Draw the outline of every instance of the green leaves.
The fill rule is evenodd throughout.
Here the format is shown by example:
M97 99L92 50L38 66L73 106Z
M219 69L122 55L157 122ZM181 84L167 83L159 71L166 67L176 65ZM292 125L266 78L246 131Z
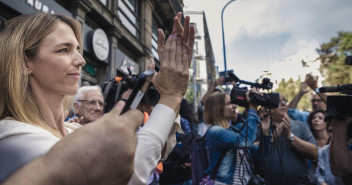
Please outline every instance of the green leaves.
M324 78L324 83L327 85L336 85L341 84L352 83L352 66L345 65L345 60L346 56L352 54L352 32L339 32L337 37L331 38L329 42L321 44L320 48L317 49L318 54L320 55L319 58L321 62L320 71Z

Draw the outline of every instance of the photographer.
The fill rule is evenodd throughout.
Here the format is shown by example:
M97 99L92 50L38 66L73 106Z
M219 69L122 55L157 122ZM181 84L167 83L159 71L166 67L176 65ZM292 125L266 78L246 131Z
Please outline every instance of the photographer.
M206 148L208 152L209 166L205 171L210 177L214 178L216 184L247 184L250 180L253 174L251 164L251 158L252 154L248 151L252 149L256 131L259 120L256 110L257 106L251 103L247 93L246 101L249 103L250 108L248 114L247 121L240 130L230 127L229 123L236 113L236 106L231 103L230 96L227 94L218 92L211 95L206 99L204 115L205 121L211 125L205 135L206 144ZM266 138L266 142L263 141L262 144L266 143L269 144L271 138L270 136Z
M332 131L332 139L330 149L330 162L331 170L335 176L343 177L342 178L345 184L351 184L352 182L352 153L351 149L347 149L347 138L346 131L348 131L348 125L352 123L352 118L350 117L340 119L334 118L331 119Z
M259 174L264 178L268 184L283 185L309 184L308 173L308 165L305 159L317 159L318 152L314 138L306 125L301 122L290 120L287 114L287 100L280 93L280 102L277 108L271 110L271 113L273 124L272 128L273 140L268 151L259 153L262 155L257 155L255 161L255 166ZM266 120L264 119L262 123L263 125L267 125L270 119ZM263 127L266 131L264 132L269 132L269 127Z

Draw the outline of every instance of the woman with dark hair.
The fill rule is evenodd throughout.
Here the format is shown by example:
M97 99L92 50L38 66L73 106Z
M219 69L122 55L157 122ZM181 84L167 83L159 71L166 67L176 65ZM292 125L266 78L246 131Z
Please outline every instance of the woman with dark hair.
M341 178L333 175L331 170L330 163L330 158L329 151L330 151L331 131L330 124L325 121L326 112L322 110L315 110L308 116L308 121L311 127L312 132L317 142L318 146L318 160L316 164L317 166L314 172L315 179L317 185L343 185Z
M312 133L314 137L316 140L318 147L322 147L328 144L329 144L331 136L330 135L328 132L328 126L327 122L324 121L326 113L325 111L321 110L316 110L311 113L310 114L308 118L308 122L311 128Z

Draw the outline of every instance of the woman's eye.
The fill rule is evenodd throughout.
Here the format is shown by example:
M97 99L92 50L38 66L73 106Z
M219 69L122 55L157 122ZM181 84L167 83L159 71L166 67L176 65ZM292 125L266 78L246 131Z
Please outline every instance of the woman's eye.
M68 52L68 48L64 48L57 51L60 53L64 53Z

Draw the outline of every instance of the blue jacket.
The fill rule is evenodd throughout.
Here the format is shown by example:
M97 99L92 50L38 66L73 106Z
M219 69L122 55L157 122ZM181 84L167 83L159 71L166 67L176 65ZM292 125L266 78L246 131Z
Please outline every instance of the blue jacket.
M221 163L217 173L215 177L216 181L222 182L223 183L232 184L235 172L236 165L237 147L248 147L250 156L256 155L258 150L268 150L271 138L271 136L265 136L260 143L259 148L253 144L256 138L257 125L260 121L258 117L257 112L253 109L249 109L247 119L247 124L244 125L243 129L238 132L235 132L217 125L210 127L207 132L205 136L206 143L206 147L209 161L209 167L205 171L206 174L211 175L217 162L219 159L222 151L227 151Z

